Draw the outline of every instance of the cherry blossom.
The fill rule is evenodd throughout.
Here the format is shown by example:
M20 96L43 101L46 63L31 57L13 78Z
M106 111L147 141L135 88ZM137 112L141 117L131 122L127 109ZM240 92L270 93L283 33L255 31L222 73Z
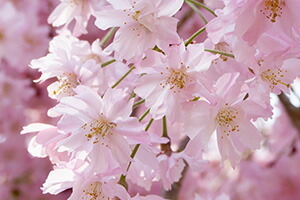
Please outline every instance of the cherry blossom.
M256 127L251 122L249 117L247 117L247 112L246 107L252 105L247 100L243 101L246 93L237 80L239 73L235 74L225 74L219 78L215 85L215 93L213 98L210 103L203 101L196 102L192 104L186 104L187 108L186 108L193 117L192 119L189 118L185 125L185 131L192 140L188 145L193 149L197 152L196 148L200 143L201 148L205 150L209 138L215 129L217 132L218 144L219 150L223 160L229 159L233 167L239 162L240 158L250 150L259 148L262 137ZM253 112L259 116L259 110ZM204 122L201 127L197 122Z
M134 144L147 142L147 134L144 133L142 124L139 124L137 119L130 116L133 100L126 101L126 95L121 89L107 90L103 98L102 98L94 91L86 87L82 86L77 89L78 94L72 97L66 97L61 99L60 103L50 110L49 113L54 116L64 114L58 123L58 129L66 133L71 133L71 135L65 139L57 143L58 151L64 151L73 152L85 150L92 159L102 160L102 167L103 166L110 166L109 161L105 157L111 153L113 157L112 160L116 160L124 169L130 160L130 145ZM92 165L97 165L100 163L92 163ZM107 164L103 163L106 159ZM107 151L107 155L103 153ZM74 108L74 102L76 106Z
M179 118L181 114L180 103L192 100L197 96L197 91L201 86L198 82L198 77L202 75L200 73L208 69L212 60L217 57L204 51L204 45L190 45L186 49L182 43L180 46L175 45L166 50L166 55L153 51L146 54L146 59L141 62L141 66L140 73L147 73L138 80L136 84L135 93L146 100L146 106L151 108L150 112L154 118L158 119L166 115L172 121ZM175 113L175 106L178 109ZM193 53L197 51L197 55Z
M177 0L172 3L166 0L157 0L153 1L139 0L136 1L126 0L121 3L113 0L109 0L110 6L96 13L96 17L97 19L95 23L99 28L105 30L111 27L120 27L115 36L114 41L111 45L111 47L115 52L116 58L129 60L136 56L140 56L147 50L153 48L156 44L160 47L164 47L170 44L178 44L180 41L179 37L176 32L177 19L171 17L181 8L184 0Z
M94 12L99 9L104 5L105 5L105 1L103 0L99 1L93 0L61 0L61 2L55 9L51 14L48 19L48 23L52 24L53 26L58 27L64 25L65 30L74 19L75 23L73 32L74 36L79 36L82 34L86 34L87 32L86 28L89 18L90 20L91 15L94 15Z
M50 43L49 49L50 53L46 56L38 59L32 60L31 65L32 68L37 69L42 72L42 76L36 81L44 81L51 78L56 77L57 81L48 86L48 92L50 97L56 99L60 99L66 96L71 96L76 93L72 90L79 85L86 85L102 92L102 93L111 85L112 85L126 72L127 68L123 63L113 63L112 67L117 65L120 71L116 72L110 68L101 68L101 64L106 62L112 60L107 53L102 51L98 40L91 45L86 41L81 41L66 32L66 35L60 35L54 38Z

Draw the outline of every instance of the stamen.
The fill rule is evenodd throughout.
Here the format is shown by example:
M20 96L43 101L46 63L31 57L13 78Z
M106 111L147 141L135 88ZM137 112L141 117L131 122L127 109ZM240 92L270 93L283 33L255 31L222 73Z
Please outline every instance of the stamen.
M113 135L113 128L117 126L118 125L112 122L108 122L106 119L103 118L96 120L94 122L87 124L85 124L81 127L86 130L87 128L88 133L84 135L86 136L88 141L90 141L92 138L94 144L99 143L97 142L102 141L102 143L100 144L104 145L105 144L104 141L107 137L109 135Z
M272 23L276 22L277 18L282 16L282 9L285 4L284 0L265 0L264 3L264 9L261 9L260 12L264 15L265 15L267 19L269 19Z
M75 88L78 84L79 86L76 75L75 75L71 73L65 74L67 73L63 73L62 75L58 77L59 87L55 90L53 92L54 95L65 94L68 96L71 96L75 94L72 88Z
M263 80L269 83L269 86L272 91L278 84L281 84L287 87L288 87L291 85L286 83L281 80L284 78L287 72L287 70L277 69L269 69L261 73L262 80Z
M165 85L169 85L171 86L170 89L173 90L174 93L178 92L185 87L188 82L192 82L192 80L186 72L186 68L190 68L189 67L185 67L183 63L181 63L181 67L178 69L173 69L165 68L170 71L169 72L169 73L164 81L161 83L160 84L164 89ZM161 72L162 75L165 73Z
M229 136L229 134L235 131L239 132L239 126L235 121L237 118L237 116L239 113L237 109L230 107L226 107L228 108L221 109L218 113L215 119L218 124L224 128L223 133L227 136ZM223 139L223 135L221 138ZM227 103L226 105L228 105Z
M4 39L5 37L4 33L1 31L0 32L0 41Z
M141 12L142 11L135 11L134 15L132 15L132 18L136 21L138 21L138 17Z
M85 195L80 198L83 200L100 200L109 199L103 195L102 192L102 185L101 183L97 181L98 182L94 182L88 185L86 189L83 190L83 195Z

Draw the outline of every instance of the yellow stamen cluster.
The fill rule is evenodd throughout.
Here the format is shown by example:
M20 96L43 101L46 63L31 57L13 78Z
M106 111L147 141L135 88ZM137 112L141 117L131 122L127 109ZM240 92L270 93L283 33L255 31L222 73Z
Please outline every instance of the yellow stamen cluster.
M181 67L177 69L169 69L168 67L165 69L169 70L169 73L164 82L160 83L160 84L164 89L166 85L170 85L171 86L170 89L173 90L174 93L178 92L185 87L188 82L192 82L192 80L189 76L186 71L187 70L185 69L190 67ZM164 74L162 71L161 74ZM183 64L181 65L183 66Z
M135 11L133 15L132 14L132 18L136 21L138 21L138 17L141 12L139 11Z
M277 69L269 69L261 73L262 80L263 80L269 83L270 84L269 86L271 90L276 86L279 84L281 84L287 87L291 86L290 85L286 83L282 82L282 78L283 79L287 72L287 70Z
M225 136L229 136L229 134L235 131L239 132L239 126L235 121L237 118L237 116L239 113L237 109L230 107L226 107L228 108L221 109L218 113L215 119L219 126L222 126L224 129L223 133L227 135ZM220 137L223 139L223 136ZM228 105L227 103L226 105Z
M134 11L135 5L136 3L137 5L137 1L134 1L133 4L134 4L131 8L122 10L126 13L127 13L127 16L132 17L132 19L136 21L139 25L141 27L145 28L145 26L139 22L139 17L141 13L141 11L137 10L139 11ZM132 31L137 31L137 33L138 31L137 36L141 36L141 33L139 32L139 28L138 26L134 26L136 27L132 28ZM124 25L127 25L127 22L124 22Z
M59 87L55 90L53 92L54 95L64 94L68 96L70 96L74 95L74 92L72 88L74 88L80 83L78 83L76 75L75 75L71 73L63 73L62 75L58 77Z
M4 39L5 37L4 33L1 31L0 32L0 41Z
M285 4L284 0L265 0L264 3L264 9L261 9L260 12L264 15L265 15L267 19L269 19L272 23L276 22L277 18L282 16L282 9Z
M86 123L81 127L89 133L85 134L86 137L89 142L92 138L94 144L99 143L99 141L101 141L105 140L108 135L113 135L113 128L117 126L117 124L113 122L109 122L105 119L104 118L100 118L100 119L94 121L88 124ZM104 145L105 143L103 142L100 144Z
M83 195L85 195L80 198L83 200L113 200L109 197L106 197L102 192L102 183L101 183L98 181L91 183L87 186L87 188L83 190Z

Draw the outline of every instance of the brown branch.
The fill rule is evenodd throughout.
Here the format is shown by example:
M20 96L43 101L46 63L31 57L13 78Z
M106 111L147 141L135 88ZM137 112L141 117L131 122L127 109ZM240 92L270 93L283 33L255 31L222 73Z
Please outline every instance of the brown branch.
M298 130L298 134L300 137L300 108L296 107L293 105L291 103L288 97L283 93L277 96L279 97L279 98L284 107L287 114L288 114L289 118L292 123L292 125Z

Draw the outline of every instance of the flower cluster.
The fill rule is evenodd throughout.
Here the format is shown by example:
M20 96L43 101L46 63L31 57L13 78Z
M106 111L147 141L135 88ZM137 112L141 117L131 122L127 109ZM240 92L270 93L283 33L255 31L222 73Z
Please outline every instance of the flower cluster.
M56 27L63 26L50 41L47 55L30 61L30 67L39 71L41 75L35 82L52 82L47 88L48 96L57 103L47 111L48 116L53 118L53 122L33 123L23 128L22 134L34 133L29 143L29 152L36 157L49 157L53 167L42 187L44 193L56 194L71 188L70 200L84 199L89 200L112 199L133 200L192 199L245 199L242 195L245 189L240 182L248 185L246 193L253 199L272 199L271 190L253 197L250 190L257 184L251 173L261 176L268 177L259 166L259 150L276 157L263 167L267 168L286 147L293 146L296 150L299 145L297 134L291 133L289 140L275 148L281 135L274 130L269 134L264 133L262 124L273 118L275 104L270 97L278 95L284 106L288 107L286 94L294 94L292 85L300 73L300 17L297 10L300 6L300 2L289 0L225 0L206 3L190 0L62 0L48 18L48 23ZM33 35L43 33L48 29L31 27L22 28L22 20L12 29L9 23L23 17L16 14L10 15L11 4L3 3L7 19L0 30L0 42L6 50L0 50L0 59L4 59L10 64L15 65L16 59L11 57L12 39L31 44L41 44ZM106 31L104 35L90 43L82 39L81 34L88 34L88 27L99 28L99 35ZM214 189L196 181L200 175L206 184L211 177L218 177L217 185ZM185 21L198 26L193 35L186 35L185 30L196 28L184 26ZM14 31L20 32L21 28L24 38L10 38ZM277 165L284 166L295 161L285 157L286 162L282 161ZM297 124L296 117L292 123L285 118L288 128ZM26 54L22 54L21 61L26 61ZM274 174L281 167L273 167ZM27 35L27 29L36 31ZM37 51L33 51L28 53L35 56ZM262 146L269 142L271 147ZM236 192L231 188L241 188ZM292 116L294 109L287 114ZM37 37L45 42L45 38Z

